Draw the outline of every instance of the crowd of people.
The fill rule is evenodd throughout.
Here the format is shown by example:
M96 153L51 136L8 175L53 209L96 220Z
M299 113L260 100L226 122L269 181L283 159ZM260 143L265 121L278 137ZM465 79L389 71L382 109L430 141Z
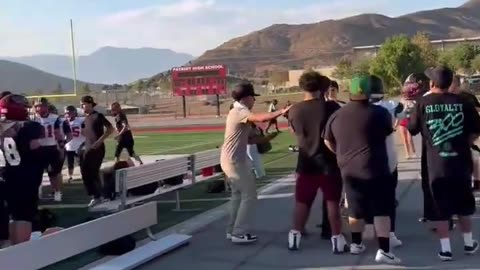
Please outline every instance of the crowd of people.
M406 79L400 101L386 100L382 79L374 75L354 77L349 90L350 101L346 103L337 101L338 84L314 71L308 71L301 76L299 83L304 92L304 100L279 110L274 107L264 114L252 113L256 95L252 84L245 82L240 84L231 92L235 102L227 117L224 143L221 154L221 166L232 189L232 204L226 237L235 244L255 243L259 239L253 234L252 223L257 197L255 180L247 154L247 148L254 124L264 122L275 123L278 117L288 115L289 127L296 138L298 157L296 171L295 204L292 228L288 235L288 249L300 250L302 236L318 191L322 190L324 202L324 227L328 227L333 254L350 253L356 255L366 252L363 236L366 224L373 226L378 245L375 261L379 263L398 264L402 261L393 253L393 249L402 245L395 232L397 200L396 189L398 182L398 159L394 133L398 127L405 147L406 159L416 158L417 153L411 137L421 133L421 178L424 201L423 220L431 222L440 242L439 258L444 261L452 260L449 232L451 219L456 215L464 243L464 253L470 255L477 252L479 245L472 235L472 216L475 211L474 187L478 189L478 148L474 143L480 134L479 104L474 95L459 90L460 78L451 70L445 67L427 69L424 74L413 74ZM348 225L351 236L350 245L342 232L341 200L348 211Z
M77 108L72 105L65 107L63 116L59 115L57 109L44 98L39 99L32 106L26 96L4 92L0 96L0 248L18 244L30 240L33 236L51 233L61 229L54 226L49 228L52 219L46 219L45 211L38 211L39 193L42 183L44 172L48 174L53 192L53 198L57 203L62 201L63 166L66 160L68 171L69 182L73 177L74 167L77 159L80 169L81 175L86 191L91 198L88 206L92 207L103 202L102 182L100 178L100 169L105 156L105 140L116 130L102 113L95 110L96 103L91 96L83 96L80 101L85 116L80 117ZM120 104L114 102L111 107L112 114L115 118L116 129L118 133L115 137L117 141L115 156L118 164L121 151L124 149L142 165L141 159L134 153L134 140L126 116L122 111Z

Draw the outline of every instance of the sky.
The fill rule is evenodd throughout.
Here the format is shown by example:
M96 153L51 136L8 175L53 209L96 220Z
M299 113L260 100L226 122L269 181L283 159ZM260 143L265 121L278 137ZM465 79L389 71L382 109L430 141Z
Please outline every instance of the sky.
M76 51L78 55L90 54L100 47L107 46L134 48L148 47L159 48L166 48L199 56L206 50L212 49L231 39L269 26L276 23L300 24L317 22L328 19L337 19L363 13L378 13L390 16L397 16L421 10L460 6L467 0L298 0L122 0L0 0L0 56L23 56L37 54L71 54L69 20L74 21Z

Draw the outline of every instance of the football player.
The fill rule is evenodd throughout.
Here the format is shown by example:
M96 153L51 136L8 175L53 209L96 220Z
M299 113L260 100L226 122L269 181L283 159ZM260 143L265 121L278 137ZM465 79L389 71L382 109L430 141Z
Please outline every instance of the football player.
M85 141L85 138L80 130L84 120L84 117L78 117L78 113L76 108L72 105L65 107L65 119L68 123L71 129L72 139L68 142L67 142L65 146L69 177L69 181L72 181L74 168L75 158L80 147Z
M33 121L28 121L29 115L28 109L29 105L28 100L22 95L11 94L4 97L0 100L0 166L6 189L6 198L8 209L12 219L9 229L10 243L13 245L30 240L32 228L32 222L37 212L38 202L38 191L42 181L43 175L43 166L37 161L42 159L40 148L40 138L42 137L43 129L41 125Z
M61 122L60 117L56 114L51 113L52 108L46 99L43 99L35 104L35 111L36 115L35 120L43 126L44 130L44 136L40 141L42 148L43 155L45 156L44 165L50 179L51 185L54 192L54 201L61 202L62 198L61 190L63 181L62 176L62 171L64 160L64 151L65 139L67 136L67 140L71 139L71 131L67 122Z
M121 106L118 102L114 102L111 106L111 112L115 117L115 121L116 127L118 134L115 138L118 142L116 147L115 154L116 161L118 161L122 150L126 149L129 155L135 159L142 166L143 162L139 156L135 153L134 148L134 138L127 119L126 114L122 111Z

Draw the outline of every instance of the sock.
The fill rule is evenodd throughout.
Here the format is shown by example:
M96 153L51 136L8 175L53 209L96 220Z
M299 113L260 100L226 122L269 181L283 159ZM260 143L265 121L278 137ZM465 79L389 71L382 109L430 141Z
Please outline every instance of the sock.
M389 253L390 251L390 239L387 237L378 237L378 240L379 248L385 252L385 253Z
M464 245L469 247L473 247L473 239L472 232L468 232L470 233L463 233L464 243L465 243Z
M396 237L395 232L390 232L390 238Z
M351 233L352 239L352 243L359 245L362 243L362 233L360 232L353 232Z
M444 239L440 239L441 247L442 252L451 252L450 239L448 238L442 238Z

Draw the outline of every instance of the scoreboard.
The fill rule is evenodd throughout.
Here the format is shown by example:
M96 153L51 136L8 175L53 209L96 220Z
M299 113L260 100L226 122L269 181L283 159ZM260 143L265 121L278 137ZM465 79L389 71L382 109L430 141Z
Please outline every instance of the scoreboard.
M228 71L225 65L208 65L204 66L190 66L173 68L171 72L172 76L172 88L175 96L180 96L217 95L226 94L227 88L227 77Z

